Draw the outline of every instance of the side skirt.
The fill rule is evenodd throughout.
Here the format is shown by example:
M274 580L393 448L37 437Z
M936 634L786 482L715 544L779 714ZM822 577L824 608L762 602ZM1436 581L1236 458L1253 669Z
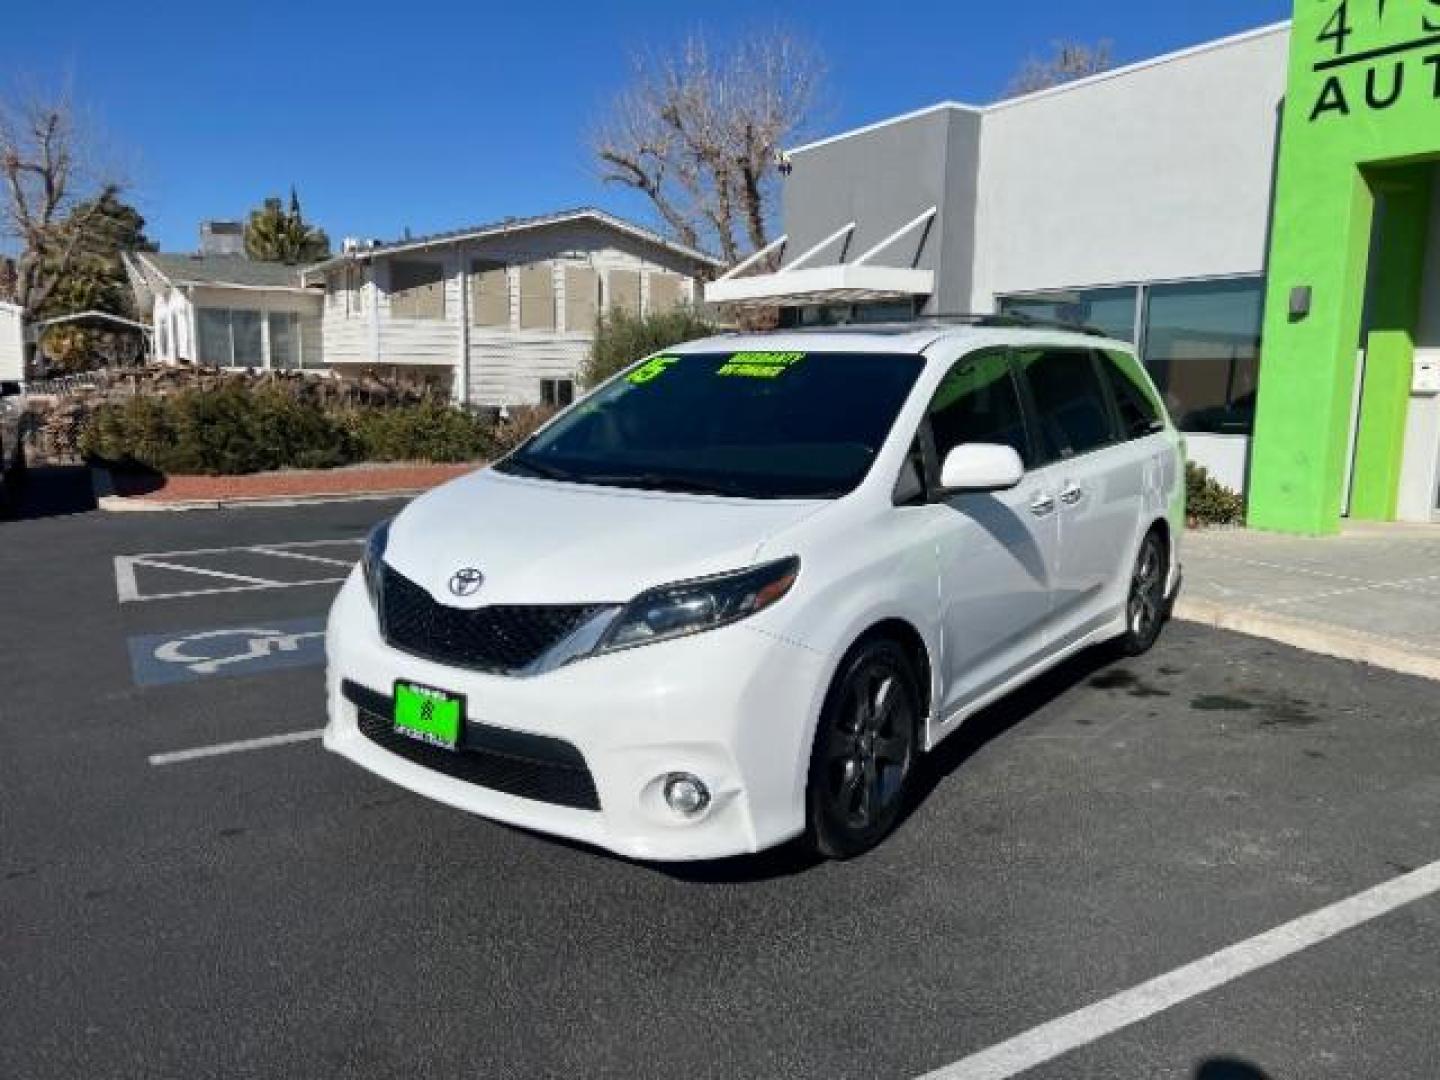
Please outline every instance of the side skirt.
M1046 656L1029 667L956 709L937 726L933 724L928 726L925 750L929 752L963 726L963 721L1037 677L1050 670L1087 648L1121 636L1126 632L1124 609L1119 614L1082 637Z

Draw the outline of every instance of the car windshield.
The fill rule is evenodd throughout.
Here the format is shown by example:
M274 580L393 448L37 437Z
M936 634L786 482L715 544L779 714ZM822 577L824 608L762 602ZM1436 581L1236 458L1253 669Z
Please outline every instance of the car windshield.
M506 473L589 484L760 499L834 499L851 492L864 479L925 363L915 354L786 352L722 352L654 357L603 387L496 467Z

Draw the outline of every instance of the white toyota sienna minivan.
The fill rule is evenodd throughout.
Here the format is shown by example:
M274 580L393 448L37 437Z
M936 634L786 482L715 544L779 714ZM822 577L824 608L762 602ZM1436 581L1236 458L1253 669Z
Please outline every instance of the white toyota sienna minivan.
M374 532L329 615L326 746L386 779L457 808L645 859L691 861L754 852L801 835L824 857L848 858L873 847L897 824L920 759L980 708L1079 650L1105 641L1135 655L1154 644L1180 584L1179 546L1184 520L1183 443L1128 344L996 317L963 323L712 337L643 360L581 399L500 462L425 494Z

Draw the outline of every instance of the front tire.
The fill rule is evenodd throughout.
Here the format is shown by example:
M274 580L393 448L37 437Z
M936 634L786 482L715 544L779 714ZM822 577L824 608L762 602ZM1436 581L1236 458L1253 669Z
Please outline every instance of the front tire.
M862 643L847 656L827 696L814 743L807 794L808 839L816 852L826 859L850 859L871 850L893 830L905 806L917 754L916 738L920 715L920 697L915 675L904 649L892 639L877 639Z
M1169 612L1165 594L1169 567L1168 549L1160 533L1152 529L1142 542L1133 571L1125 607L1126 631L1116 644L1122 655L1129 657L1141 656L1153 647L1168 617Z

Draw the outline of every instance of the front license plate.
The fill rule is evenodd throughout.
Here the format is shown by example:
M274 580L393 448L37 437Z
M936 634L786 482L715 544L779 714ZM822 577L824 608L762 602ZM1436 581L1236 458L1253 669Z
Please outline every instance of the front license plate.
M457 749L464 715L464 696L410 682L398 681L394 687L394 726L398 733L428 744L450 750Z

